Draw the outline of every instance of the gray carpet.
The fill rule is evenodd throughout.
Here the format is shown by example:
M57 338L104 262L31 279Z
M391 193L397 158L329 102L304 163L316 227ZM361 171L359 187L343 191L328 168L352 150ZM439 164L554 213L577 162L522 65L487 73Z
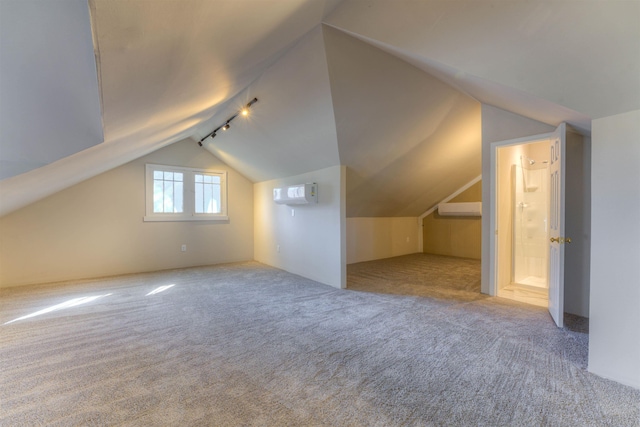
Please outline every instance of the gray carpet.
M0 424L4 426L156 425L171 426L640 426L640 392L586 372L588 335L582 330L556 329L544 309L481 295L477 291L478 263L418 255L349 266L350 290L338 290L253 262L61 284L0 290ZM71 306L20 320L13 320L65 302ZM148 297L155 288L175 285ZM443 275L433 276L445 264Z

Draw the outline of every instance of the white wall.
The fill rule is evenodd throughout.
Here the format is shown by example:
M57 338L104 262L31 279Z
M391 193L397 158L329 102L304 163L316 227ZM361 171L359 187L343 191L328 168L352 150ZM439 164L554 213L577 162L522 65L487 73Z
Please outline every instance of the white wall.
M247 260L253 259L253 184L244 177L189 139L159 150L139 159L94 177L0 218L0 287L79 279ZM229 220L224 222L200 221L178 222L143 222L145 211L145 163L161 164L228 171L228 208ZM182 243L187 245L187 252L180 251Z
M334 166L328 168L290 177L261 182L254 184L254 256L255 260L322 283L339 288L346 288L345 197L345 166ZM273 203L273 188L311 182L318 183L318 204L289 206Z
M565 236L572 237L572 243L565 246L564 293L564 312L589 318L591 237L591 184L591 140L568 130L566 134L565 177Z
M591 228L592 232L589 361L589 370L594 373L640 389L640 179L638 173L640 162L640 109L629 112L592 121L592 179Z
M347 218L346 225L347 264L392 257L419 252L418 243L418 235L420 229L417 217L361 217L357 218Z
M494 236L494 232L490 228L490 219L494 209L490 202L492 179L490 179L491 173L491 143L501 141L540 134L553 131L555 128L551 126L483 103L482 108L482 177L483 175L482 190L483 209L482 218L482 251L481 262L482 268L481 291L488 294L490 289L489 273L491 268L490 239Z

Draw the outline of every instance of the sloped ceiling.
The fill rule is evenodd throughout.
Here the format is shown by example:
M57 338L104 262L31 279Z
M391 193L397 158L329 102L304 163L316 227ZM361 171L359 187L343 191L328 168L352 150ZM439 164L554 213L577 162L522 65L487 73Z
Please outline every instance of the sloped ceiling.
M431 118L422 121L410 112L395 120L405 126L391 134L378 123L384 117L395 117L391 108L351 110L347 93L375 103L399 104L391 93L368 91L349 70L343 47L331 40L342 38L350 45L359 40L355 54L363 60L383 53L366 50L373 46L420 69L424 87L432 87L430 74L445 82L476 100L553 124L564 119L588 131L590 119L640 108L640 1L579 2L560 0L552 2L455 1L318 0L193 0L150 2L139 0L89 0L98 64L98 72L103 108L104 144L95 130L95 100L83 102L76 86L56 91L57 82L49 80L39 93L41 103L57 114L73 109L60 108L60 100L80 98L76 113L55 120L68 125L83 144L69 148L64 136L46 133L47 113L32 104L20 104L28 82L17 79L7 84L5 55L1 60L2 108L16 117L19 110L44 136L30 139L29 152L50 150L63 158L45 166L0 181L0 215L186 137L207 134L242 103L254 96L260 97L255 116L245 129L239 121L227 138L208 142L206 147L255 180L268 179L335 162L350 163L350 178L360 191L349 189L351 202L391 182L384 177L405 172L399 159L380 162L376 173L357 155L364 140L358 137L358 126L371 142L365 154L377 159L386 150L406 156L408 163L427 154ZM399 203L395 211L375 208L352 211L352 215L403 214L416 211L409 199L427 202L404 184L381 193L390 196L378 205ZM52 56L63 56L67 64L86 61L87 55L58 40L47 47ZM64 19L56 13L34 14L33 27ZM427 99L411 101L426 114L441 111ZM30 55L29 67L48 69L47 56ZM324 37L324 53L318 35L320 22L332 27L334 34ZM380 72L393 81L393 61L385 57ZM17 17L4 13L12 0L2 0L3 24ZM442 184L423 176L423 192ZM47 3L41 0L19 0L38 7ZM29 50L18 50L18 61L29 57ZM303 103L300 91L302 85L310 96ZM21 142L3 137L4 147ZM15 40L2 34L2 47ZM33 31L39 43L49 35ZM370 134L374 128L386 137L377 139ZM400 75L416 73L398 65ZM32 155L33 165L49 162ZM10 152L2 148L0 161ZM11 86L10 99L3 89ZM443 153L429 152L429 159ZM73 5L82 2L59 0Z
M0 5L0 179L24 173L103 142L103 138L99 94L87 3L71 0L37 1L1 0Z
M462 77L471 76L515 90L583 114L592 119L613 115L640 108L640 2L620 0L579 2L564 0L542 2L477 0L432 0L428 1L346 0L325 22L334 26L385 44L417 59L426 58L426 64L441 64Z
M591 134L591 118L586 115L517 89L479 77L472 75L460 70L398 47L347 30L341 29L339 30L380 49L407 62L477 100L482 102L556 127L563 122L569 123L575 128L586 134Z
M228 105L234 97L261 74L336 7L340 0L247 0L243 1L211 0L124 1L114 0L89 0L103 107L104 143L77 152L40 168L0 181L0 216L89 178L190 136L198 131L198 127ZM30 108L23 112L31 123L37 123L45 117L37 108ZM38 138L37 146L63 147L64 141ZM59 43L49 47L53 55L67 53L67 44ZM71 127L82 127L86 124L77 117L67 117ZM37 7L45 0L19 0ZM3 99L1 104L10 106L19 99ZM58 14L39 16L39 20L56 19ZM57 96L49 94L54 109L59 100ZM24 86L16 89L15 97L28 88ZM0 77L4 80L5 61L1 61L2 70ZM76 0L61 0L76 3L83 3ZM8 14L7 19L19 18Z
M220 125L255 96L260 100L252 107L250 116L246 118L240 116L232 122L229 132L219 131L215 138L207 138L204 142L205 148L255 182L296 175L340 164L330 86L321 27L317 26L303 38L224 109L201 127L194 139L198 141Z
M104 111L105 135L108 141L142 133L148 134L169 124L181 122L187 125L211 116L218 107L236 95L260 75L288 48L322 20L326 7L331 2L298 0L276 1L247 0L241 1L219 1L204 0L136 1L90 0L99 53Z
M376 48L332 28L324 28L341 163L347 166L347 216L418 216L481 173L481 126L480 103L409 64Z

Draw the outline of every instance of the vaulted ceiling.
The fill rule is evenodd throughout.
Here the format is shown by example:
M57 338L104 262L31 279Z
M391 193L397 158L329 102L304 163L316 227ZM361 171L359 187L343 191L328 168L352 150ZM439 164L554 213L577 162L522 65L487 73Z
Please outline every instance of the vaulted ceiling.
M550 2L362 0L182 0L156 2L108 0L2 0L0 8L0 214L4 214L88 178L187 137L199 140L254 96L260 98L249 121L235 120L229 133L205 140L203 146L254 181L289 176L337 164L348 165L348 216L415 216L480 173L479 106L483 102L553 125L566 121L588 133L590 120L640 108L640 1L577 2L561 0Z

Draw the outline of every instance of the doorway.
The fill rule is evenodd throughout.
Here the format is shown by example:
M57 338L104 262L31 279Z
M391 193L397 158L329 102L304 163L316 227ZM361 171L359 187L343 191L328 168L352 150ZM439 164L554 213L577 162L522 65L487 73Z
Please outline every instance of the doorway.
M517 179L521 180L521 190L526 193L534 193L536 177L525 169L548 159L548 182L541 181L543 186L547 184L549 201L546 225L547 234L536 235L532 230L529 234L532 238L546 236L548 248L547 280L548 288L548 311L558 327L563 327L564 312L587 318L589 311L590 217L590 140L562 123L551 133L491 143L490 171L490 211L489 226L493 233L489 241L489 294L495 296L514 297L505 293L513 282L520 285L528 285L519 281L513 267L516 263L513 248L519 242L515 238L515 212L520 206L516 204ZM498 175L498 159L501 148L520 146L514 150L515 160L511 159L511 168L501 168L502 176ZM548 157L534 158L539 154L533 154L527 150L535 143L548 143ZM506 202L498 197L501 191L511 195ZM523 215L521 220L526 221L536 215ZM527 260L522 261L535 265L537 261ZM517 176L519 162L522 176ZM519 285L517 291L528 290ZM507 219L507 226L500 219ZM526 201L522 199L524 212ZM524 296L519 292L518 299ZM525 302L534 303L535 299Z
M549 292L549 222L550 206L549 163L550 139L541 139L498 147L496 151L496 228L497 234L496 295L502 297L548 308Z

